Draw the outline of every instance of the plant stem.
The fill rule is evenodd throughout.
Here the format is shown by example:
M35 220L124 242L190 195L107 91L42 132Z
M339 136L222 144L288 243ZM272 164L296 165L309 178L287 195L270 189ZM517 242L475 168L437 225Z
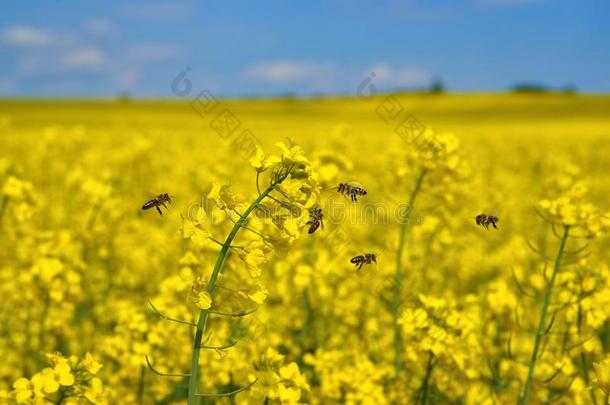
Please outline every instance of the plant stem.
M141 405L143 404L144 392L145 382L146 368L143 366L141 366L140 380L139 380L137 397L138 399L138 404Z
M207 291L213 299L216 286L217 279L223 267L232 242L238 232L245 224L248 216L278 184L274 183L260 194L235 223L231 231L225 241L217 259L207 287ZM188 395L188 405L195 405L199 404L198 390L199 380L199 362L201 341L205 330L209 312L207 309L202 309L200 313L193 346L191 365L191 373L189 378Z
M581 365L581 369L583 373L583 379L587 388L590 388L590 379L588 365L585 353L582 347L579 358ZM582 305L579 304L578 311L578 333L579 339L582 339L582 322L583 314ZM597 400L596 395L594 389L589 389L593 405L597 405Z
M561 264L561 262L570 227L569 225L564 225L564 230L553 269L553 272L549 281L546 287L540 318L535 338L534 346L531 358L529 362L529 367L528 374L523 394L521 401L521 405L527 405L529 402L535 369L538 358L538 354L543 336L545 335L546 320L556 277Z
M426 405L427 404L429 388L429 383L434 365L433 363L434 355L432 352L430 352L425 374L424 378L422 382L421 393L421 405Z
M402 336L399 323L401 294L402 290L402 259L407 230L409 229L409 221L415 200L420 189L424 178L427 172L425 168L422 170L417 178L415 186L410 195L408 202L408 211L405 216L401 225L399 241L396 257L396 268L394 281L393 310L394 342L395 359L394 364L395 372L397 377L402 368L401 351L402 353Z
M0 224L1 226L3 216L6 208L8 204L9 198L8 196L4 196L0 204Z

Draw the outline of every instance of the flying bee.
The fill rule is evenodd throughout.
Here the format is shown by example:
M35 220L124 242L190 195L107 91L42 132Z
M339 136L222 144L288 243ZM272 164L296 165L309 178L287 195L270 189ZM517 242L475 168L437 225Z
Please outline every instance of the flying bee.
M366 190L361 187L347 183L340 183L337 189L338 192L350 198L353 203L357 201L358 196L363 196L367 194Z
M500 220L499 219L498 217L491 215L481 214L477 216L476 216L475 220L477 225L481 225L487 229L490 229L488 228L490 224L496 229L497 229L496 223Z
M308 232L310 234L314 233L320 226L324 229L323 220L323 216L322 209L318 207L319 208L312 208L309 212L310 217L308 222L306 222L306 225L310 225Z
M372 253L365 253L367 254L357 256L352 258L350 262L354 264L358 267L357 270L358 271L361 269L364 264L368 264L377 263L376 260L376 255Z
M165 202L171 203L172 202L171 198L168 193L163 193L152 199L146 202L142 207L143 210L146 210L155 207L160 215L162 216L162 212L160 208L160 206L162 206L167 209L168 209L166 205L165 206Z

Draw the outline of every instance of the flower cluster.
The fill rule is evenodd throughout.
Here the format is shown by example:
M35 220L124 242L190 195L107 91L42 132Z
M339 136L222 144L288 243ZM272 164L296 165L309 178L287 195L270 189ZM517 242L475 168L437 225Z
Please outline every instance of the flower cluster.
M46 354L50 366L33 375L30 379L20 377L13 385L13 397L17 404L40 404L48 402L54 402L76 403L80 399L92 404L109 404L102 379L95 377L103 366L88 352L83 359L72 356L66 358L57 352L53 354Z
M610 229L610 214L601 212L592 204L585 201L584 198L587 192L587 188L582 184L578 183L558 198L554 200L543 199L538 205L543 209L545 213L551 216L552 220L565 226L569 226L583 231L586 237L592 238L596 237Z

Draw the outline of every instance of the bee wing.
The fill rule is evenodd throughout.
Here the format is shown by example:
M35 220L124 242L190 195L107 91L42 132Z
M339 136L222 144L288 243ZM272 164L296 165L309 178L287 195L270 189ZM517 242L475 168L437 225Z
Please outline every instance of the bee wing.
M363 189L365 189L364 188L363 184L357 181L353 180L346 183L344 183L350 185L348 186L357 187Z

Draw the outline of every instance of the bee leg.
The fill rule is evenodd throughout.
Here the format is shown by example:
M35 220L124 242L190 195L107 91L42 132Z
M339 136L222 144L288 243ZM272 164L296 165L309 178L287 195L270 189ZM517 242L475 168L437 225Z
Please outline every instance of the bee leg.
M163 215L161 210L160 210L159 206L156 206L156 208L158 212L161 216Z
M364 262L360 262L358 269L358 271L361 269L364 264Z
M168 209L164 202L160 203L162 204L164 208Z

